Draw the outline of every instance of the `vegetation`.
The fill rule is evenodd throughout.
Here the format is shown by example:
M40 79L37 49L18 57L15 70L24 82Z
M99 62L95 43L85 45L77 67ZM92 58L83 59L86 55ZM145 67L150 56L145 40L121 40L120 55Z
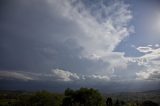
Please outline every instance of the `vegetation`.
M59 94L52 93L45 91L42 91L38 92L33 92L35 93L27 92L22 92L24 93L16 92L17 93L13 92L13 94L17 94L16 95L12 95L12 93L3 93L0 95L0 106L61 106L63 98L63 95Z
M160 100L160 97L159 92L153 93L154 92L146 93L123 93L117 94L119 93L113 94L107 94L102 96L102 94L97 90L90 88L81 88L77 90L73 90L68 88L68 89L65 90L64 94L53 93L45 91L34 92L14 91L0 91L0 106L159 106L159 102L156 100Z
M86 88L82 88L76 91L71 90L73 89L66 89L65 92L65 99L64 97L63 102L62 106L104 106L105 101L104 100L103 96L96 90L91 88L91 89Z

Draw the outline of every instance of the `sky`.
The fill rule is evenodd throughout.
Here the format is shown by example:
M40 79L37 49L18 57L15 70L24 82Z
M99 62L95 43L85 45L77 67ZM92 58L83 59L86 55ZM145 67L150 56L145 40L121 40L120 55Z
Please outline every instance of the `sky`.
M0 83L1 81L0 89L10 89L33 90L44 89L56 91L62 91L68 87L72 88L87 87L91 87L110 92L123 91L150 90L148 89L160 89L160 11L160 0L28 0L1 0L0 3Z

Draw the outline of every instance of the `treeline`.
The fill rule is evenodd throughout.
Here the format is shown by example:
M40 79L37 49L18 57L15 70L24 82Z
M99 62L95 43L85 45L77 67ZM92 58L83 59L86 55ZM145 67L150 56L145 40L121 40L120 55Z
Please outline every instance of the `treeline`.
M154 101L129 101L118 99L113 99L110 97L105 97L97 90L90 88L81 88L77 90L73 90L68 88L68 89L65 90L64 94L60 94L48 92L47 91L31 92L0 92L0 106L159 106L158 104L153 102Z
M64 98L64 95L55 93L53 93L46 91L40 91L38 92L22 92L24 93L20 92L6 93L1 94L0 99L0 106L61 106L63 98Z

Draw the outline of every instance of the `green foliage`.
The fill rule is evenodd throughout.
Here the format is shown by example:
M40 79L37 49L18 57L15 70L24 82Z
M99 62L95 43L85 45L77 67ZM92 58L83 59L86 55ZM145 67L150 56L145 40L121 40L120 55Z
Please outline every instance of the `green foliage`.
M62 96L61 96L57 94L50 93L46 91L40 91L42 92L37 92L27 96L22 97L23 95L20 96L18 101L16 105L18 106L22 105L21 106L23 105L28 106L60 106L62 102Z
M105 103L102 95L96 90L91 88L92 89L84 88L80 88L80 89L75 91L70 89L66 89L65 92L65 96L66 96L63 101L63 105L61 106L76 106L74 105L79 106L83 106L81 105L86 106L104 106L104 102Z
M39 91L41 92L29 93L31 92L19 93L17 91L17 96L14 95L14 96L9 93L1 95L0 96L1 100L0 101L0 106L61 106L63 98L63 95L52 93L45 91ZM13 94L15 94L14 92Z

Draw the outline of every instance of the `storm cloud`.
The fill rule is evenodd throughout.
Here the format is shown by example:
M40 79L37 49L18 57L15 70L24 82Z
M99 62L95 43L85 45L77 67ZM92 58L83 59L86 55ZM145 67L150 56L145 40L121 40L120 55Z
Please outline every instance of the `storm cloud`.
M94 86L100 83L104 86L106 83L112 85L111 82L117 83L122 80L121 84L130 81L137 81L152 80L160 80L158 68L159 66L159 44L147 46L137 46L133 45L136 52L143 54L137 57L131 56L127 57L125 52L119 51L116 50L119 45L132 35L135 31L134 27L131 23L133 16L130 4L122 0L109 1L102 0L98 1L84 0L35 0L28 1L24 0L16 0L12 1L6 0L2 0L0 8L0 55L0 79L12 79L28 81L30 82L34 81L41 82L45 81L52 83L64 84L69 83L73 86L75 81L78 86L82 85L90 85Z

